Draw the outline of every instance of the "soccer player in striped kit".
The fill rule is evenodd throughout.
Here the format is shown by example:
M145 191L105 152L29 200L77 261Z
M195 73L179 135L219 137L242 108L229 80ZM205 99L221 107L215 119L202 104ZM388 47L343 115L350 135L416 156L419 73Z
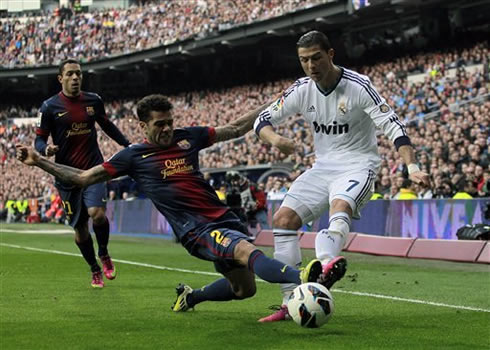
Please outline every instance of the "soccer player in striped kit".
M81 90L83 74L79 62L74 59L69 59L62 62L59 67L58 80L63 88L59 93L44 101L40 109L35 147L38 152L46 156L55 155L55 162L84 170L104 162L98 145L95 125L96 121L104 132L121 146L127 147L130 143L114 124L107 117L103 102L97 94ZM109 223L105 213L105 202L106 192L105 183L94 184L82 189L65 183L57 177L55 183L63 202L64 210L70 225L75 229L75 242L91 270L92 274L91 286L95 288L102 288L104 284L101 268L97 262L91 236L88 227L88 220L92 217L94 230L98 246L98 255L102 264L103 272L107 279L114 279L116 275L116 269L110 257L107 249L109 238ZM51 135L53 144L48 144L48 136Z
M361 209L371 197L380 163L377 147L376 128L380 129L394 144L408 169L410 179L415 182L428 184L428 175L417 168L414 152L404 126L392 109L373 87L368 77L333 64L334 51L326 35L315 30L303 35L297 43L297 54L306 76L293 83L278 100L261 112L254 124L255 131L260 138L288 155L296 149L293 141L277 134L273 129L289 117L300 113L310 125L313 132L316 159L314 165L294 181L281 206L274 216L274 226L275 258L292 266L299 266L301 259L297 230L303 225L320 217L325 211L329 209L329 228L318 232L315 244L317 258L321 260L323 265L322 281L329 288L345 275L347 264L346 258L339 256L350 228L352 218L359 218ZM258 320L265 323L288 319L287 302L295 284L282 284L281 288L283 295L282 307L271 315Z
M34 151L29 147L17 145L17 158L28 165L37 166L67 183L81 187L103 182L122 175L128 175L138 183L140 189L152 202L160 213L166 217L180 242L190 254L200 259L213 261L215 269L225 277L194 291L190 286L181 283L177 288L177 297L172 307L174 312L184 312L205 301L227 301L252 297L256 291L255 274L270 283L302 283L318 281L322 272L322 263L314 258L304 269L300 270L266 256L252 244L245 225L233 211L220 201L215 191L204 178L199 167L199 151L213 144L242 136L252 129L253 123L264 105L225 125L217 127L190 127L174 129L173 105L164 95L148 95L138 102L137 111L140 126L145 136L143 141L121 150L105 162L85 171L53 162Z

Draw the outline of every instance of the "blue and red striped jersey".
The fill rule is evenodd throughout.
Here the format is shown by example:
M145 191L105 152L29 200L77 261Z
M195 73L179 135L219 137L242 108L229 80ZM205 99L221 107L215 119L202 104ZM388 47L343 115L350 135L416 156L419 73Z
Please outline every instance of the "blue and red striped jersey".
M175 129L171 146L164 148L145 142L138 144L133 144L129 147L120 151L103 164L107 172L113 177L128 175L137 182L140 190L152 201L155 206L166 218L172 227L176 235L180 237L186 233L218 219L230 209L220 201L215 191L204 179L199 167L198 154L200 150L213 144L215 140L215 129L210 127L190 127L182 129Z
M43 102L39 112L40 116L36 133L36 149L44 154L47 140L50 134L54 142L59 148L54 162L85 170L99 164L103 163L103 157L99 149L95 125L96 121L110 137L120 144L126 146L130 143L120 132L114 124L108 120L102 100L96 93L82 92L78 97L70 98L60 92Z

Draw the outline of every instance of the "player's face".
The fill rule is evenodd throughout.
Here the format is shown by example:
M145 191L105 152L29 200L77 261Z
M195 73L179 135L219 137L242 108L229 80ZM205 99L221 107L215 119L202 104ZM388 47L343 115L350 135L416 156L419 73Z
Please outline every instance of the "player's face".
M151 119L147 123L141 122L140 123L146 135L148 141L153 144L158 145L162 147L166 147L170 146L172 141L173 135L173 119L171 111L161 112L163 111L151 111L150 114Z
M81 90L82 78L83 78L81 68L79 64L73 63L69 63L64 66L62 74L58 76L58 81L61 83L63 92L66 96L73 97L80 95Z
M334 54L334 50L330 49L327 51L323 50L318 44L313 46L304 48L298 48L298 56L302 67L306 75L316 82L322 85L327 82L331 74L334 68L332 60Z

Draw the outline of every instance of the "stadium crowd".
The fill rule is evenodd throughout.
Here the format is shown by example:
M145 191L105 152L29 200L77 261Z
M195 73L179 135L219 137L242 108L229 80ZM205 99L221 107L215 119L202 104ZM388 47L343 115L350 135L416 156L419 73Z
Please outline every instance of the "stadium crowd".
M357 69L362 73L367 74L407 126L407 130L418 153L419 167L431 175L431 188L422 188L407 181L403 165L391 142L380 134L378 141L382 164L376 184L375 198L393 199L490 197L490 182L489 125L490 105L488 90L490 82L489 73L488 48L487 44L478 44L471 48L457 52L421 54ZM295 166L288 178L269 177L265 185L265 192L276 192L273 188L278 186L283 193L290 183L305 169L311 166L314 161L311 128L298 116L291 119L280 127L280 133L296 141L298 149L295 154L287 156L259 141L253 132L240 139L215 145L201 153L201 168L225 168L287 162ZM265 101L290 85L292 80L282 80L265 84L240 86L222 91L209 91L189 92L173 97L176 126L191 125L222 125ZM7 117L35 117L37 110L10 107L0 111L1 124L0 167L5 180L0 184L0 201L4 207L7 200L45 198L49 204L55 194L51 178L38 169L27 169L15 159L15 142L32 143L35 135L33 126L6 126ZM107 114L132 143L141 141L135 113L136 100L106 102ZM99 137L100 146L106 159L118 150L119 146L100 132ZM410 82L406 75L416 71L426 73L426 78L418 82ZM482 63L483 69L468 70L464 67Z
M125 9L96 10L89 12L74 12L70 9L45 13L31 17L12 17L0 18L0 67L10 68L27 66L56 65L68 57L77 57L82 63L107 57L135 52L192 38L200 38L211 35L218 31L245 24L271 18L326 2L325 0L259 0L231 0L215 1L193 0L182 1L172 0L155 3L151 2Z

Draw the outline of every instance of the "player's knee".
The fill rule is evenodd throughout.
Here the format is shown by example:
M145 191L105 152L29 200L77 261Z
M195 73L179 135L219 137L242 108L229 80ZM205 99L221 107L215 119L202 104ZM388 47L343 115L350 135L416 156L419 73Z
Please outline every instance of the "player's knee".
M95 225L101 225L105 224L106 220L107 220L105 216L106 215L100 215L102 216L97 216L93 218L92 218L94 226Z
M273 227L291 230L296 230L300 228L301 226L301 220L298 215L293 212L288 212L279 210L274 216L273 219Z
M350 216L352 216L353 211L355 208L353 209L350 203L342 199L337 198L332 201L331 206L331 212L343 212L347 213ZM355 206L355 204L352 205Z
M257 249L253 244L245 240L242 240L235 246L233 254L234 260L244 267L248 266L248 260L252 252Z
M93 222L93 224L97 225L101 225L105 223L107 219L106 220L105 211L103 208L90 208L88 211L89 216L92 218Z

